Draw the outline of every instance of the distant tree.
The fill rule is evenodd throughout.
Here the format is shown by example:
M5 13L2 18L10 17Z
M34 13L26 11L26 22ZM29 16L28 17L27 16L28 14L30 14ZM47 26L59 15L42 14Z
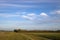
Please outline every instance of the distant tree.
M15 29L14 32L18 32L19 31Z

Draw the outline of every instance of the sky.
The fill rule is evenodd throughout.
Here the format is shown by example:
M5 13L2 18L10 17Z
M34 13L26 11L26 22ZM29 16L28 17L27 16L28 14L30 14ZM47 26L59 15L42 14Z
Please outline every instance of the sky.
M60 0L0 0L0 30L9 30L20 29L33 30L60 30Z

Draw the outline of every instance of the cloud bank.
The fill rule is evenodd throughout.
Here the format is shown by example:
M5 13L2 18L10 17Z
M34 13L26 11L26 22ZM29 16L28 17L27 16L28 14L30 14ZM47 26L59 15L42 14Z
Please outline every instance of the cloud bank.
M11 17L18 17L31 21L38 22L38 24L40 20L41 24L43 22L60 22L59 19L60 21L60 10L57 10L49 13L51 14L49 16L47 13L41 12L40 14L32 13L23 12L21 13L18 12L14 14L9 14L5 13L4 15L4 13L0 13L0 17L8 18Z

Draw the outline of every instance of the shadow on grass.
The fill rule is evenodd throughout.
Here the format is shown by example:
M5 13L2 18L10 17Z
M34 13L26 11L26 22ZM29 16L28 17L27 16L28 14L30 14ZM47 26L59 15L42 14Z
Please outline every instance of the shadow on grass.
M59 38L55 36L51 36L41 35L37 35L37 36L45 38L48 38L50 40L60 40L60 38Z

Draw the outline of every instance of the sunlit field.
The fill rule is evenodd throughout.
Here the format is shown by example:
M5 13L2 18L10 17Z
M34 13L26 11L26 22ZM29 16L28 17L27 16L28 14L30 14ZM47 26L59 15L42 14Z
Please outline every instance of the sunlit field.
M0 32L0 40L60 40L60 33L44 33L46 32L42 33L38 32L39 33L32 32L34 33L28 32L16 32L18 33L14 32Z

